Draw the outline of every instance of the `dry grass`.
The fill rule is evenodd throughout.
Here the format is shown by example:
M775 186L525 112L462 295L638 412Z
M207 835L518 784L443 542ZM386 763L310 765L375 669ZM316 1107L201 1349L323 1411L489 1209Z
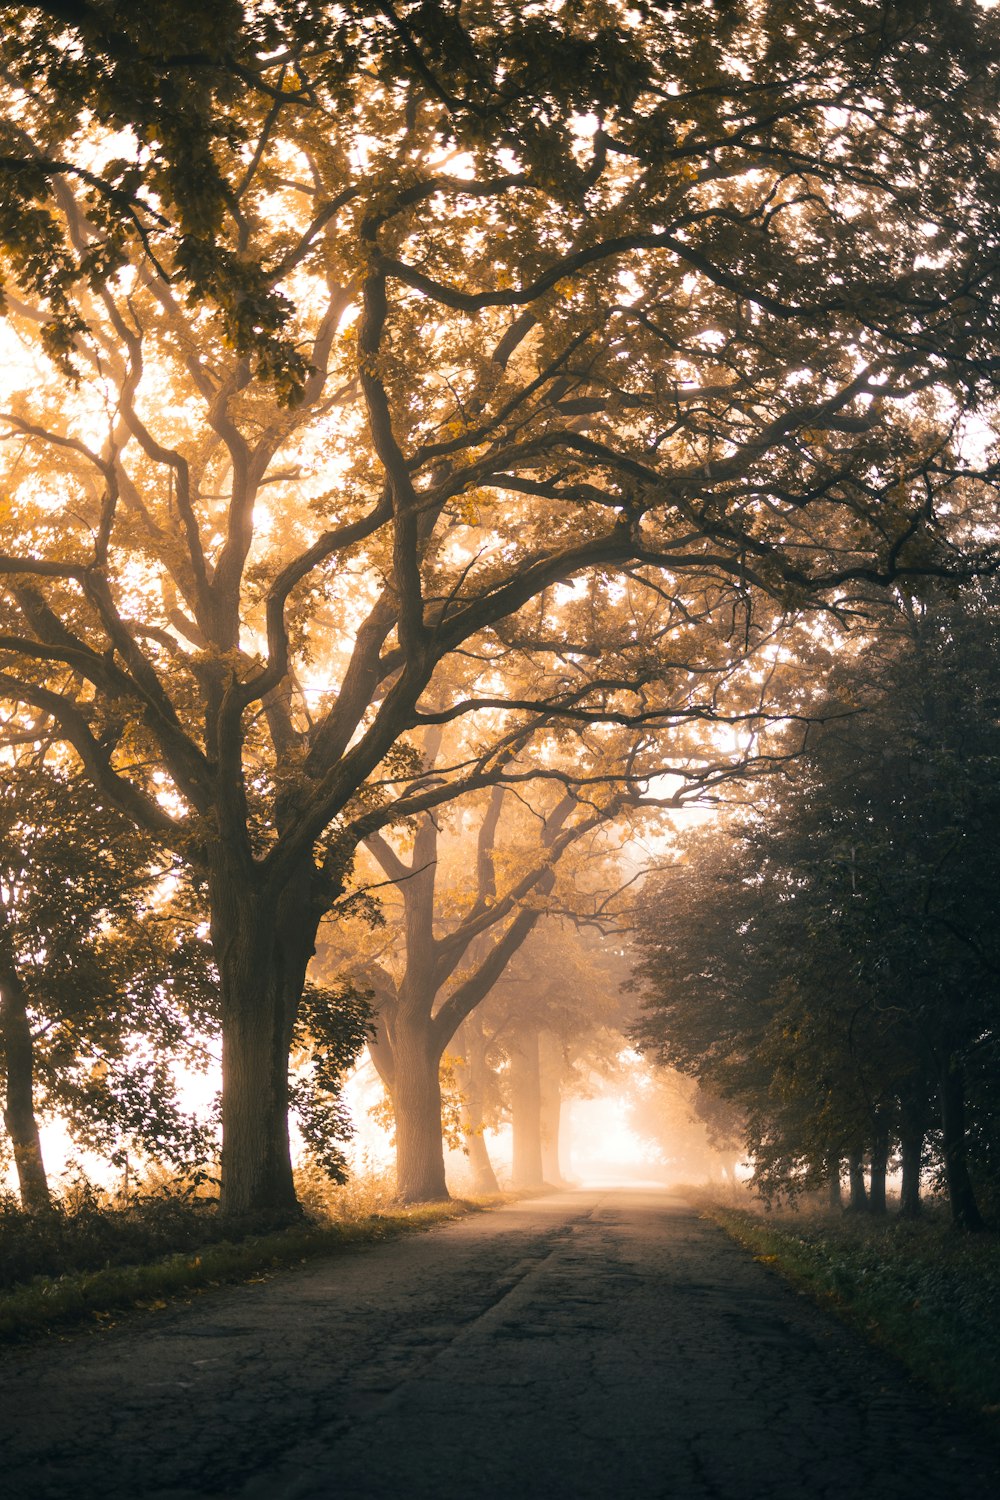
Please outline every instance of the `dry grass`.
M235 1235L232 1226L219 1219L214 1204L187 1192L136 1194L125 1204L92 1191L57 1204L53 1216L35 1219L23 1214L10 1199L0 1203L0 1261L8 1271L0 1294L0 1340L26 1338L79 1322L105 1325L131 1307L164 1307L166 1300L209 1287L238 1282L366 1244L372 1244L505 1203L508 1197L452 1200L409 1207L395 1206L393 1180L386 1172L360 1176L339 1188L307 1172L298 1184L306 1218L298 1225L271 1231L247 1224Z

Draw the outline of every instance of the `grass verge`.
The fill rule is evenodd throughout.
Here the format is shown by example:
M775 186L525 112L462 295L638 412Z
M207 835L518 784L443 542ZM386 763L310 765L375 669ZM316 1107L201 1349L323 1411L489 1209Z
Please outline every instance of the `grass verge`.
M761 1214L714 1203L702 1204L702 1211L755 1256L900 1360L909 1373L938 1397L984 1417L995 1434L1000 1433L1000 1238L995 1234L961 1235L944 1222L874 1221L835 1215Z
M271 1272L362 1245L381 1242L452 1219L499 1206L509 1199L503 1195L495 1198L462 1199L373 1214L349 1220L322 1223L316 1222L233 1240L221 1240L137 1264L107 1265L96 1269L74 1270L58 1276L37 1276L0 1292L0 1341L18 1340L83 1322L108 1325L129 1308L163 1308L169 1299L222 1284L257 1280Z

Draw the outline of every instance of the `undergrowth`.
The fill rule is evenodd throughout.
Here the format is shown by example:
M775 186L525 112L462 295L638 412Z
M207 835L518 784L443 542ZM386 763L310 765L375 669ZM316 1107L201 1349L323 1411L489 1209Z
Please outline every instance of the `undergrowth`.
M316 1176L305 1174L298 1185L305 1217L293 1226L276 1229L250 1222L237 1226L219 1217L215 1200L175 1189L111 1200L93 1190L76 1191L55 1202L51 1214L36 1217L23 1213L11 1198L0 1199L0 1340L21 1338L81 1321L104 1325L130 1307L163 1307L167 1298L225 1283L256 1279L267 1272L367 1243L374 1243L500 1204L507 1199L461 1199L406 1208L393 1205L392 1181L387 1174L357 1178L337 1189Z
M918 1222L891 1218L883 1221L850 1215L787 1213L765 1215L712 1202L704 1211L764 1264L769 1265L897 1357L916 1378L938 1396L978 1412L1000 1428L1000 1238L994 1233L966 1236L932 1215Z

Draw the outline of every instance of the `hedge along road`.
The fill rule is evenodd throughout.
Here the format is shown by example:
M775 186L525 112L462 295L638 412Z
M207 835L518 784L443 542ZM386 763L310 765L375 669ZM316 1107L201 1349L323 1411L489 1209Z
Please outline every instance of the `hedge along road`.
M0 1490L11 1500L184 1500L222 1496L249 1500L571 1500L674 1496L678 1500L921 1500L994 1494L1000 1469L988 1441L924 1401L896 1370L679 1201L658 1190L567 1192L462 1220L159 1311L136 1314L114 1329L9 1351L3 1356Z

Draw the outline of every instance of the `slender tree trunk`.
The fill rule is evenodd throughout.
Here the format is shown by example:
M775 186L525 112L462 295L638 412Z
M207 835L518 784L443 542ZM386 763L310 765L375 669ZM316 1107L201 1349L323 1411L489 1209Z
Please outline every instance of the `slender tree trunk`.
M214 872L210 880L213 946L220 975L223 1047L221 1213L230 1218L250 1218L278 1224L300 1214L292 1174L288 1127L288 1062L292 1032L308 963L314 949L318 918L309 900L308 876L286 888L278 901L267 898L240 881L229 868Z
M876 1113L871 1157L869 1197L869 1211L872 1215L880 1217L887 1213L886 1186L890 1141L888 1120L883 1110Z
M397 1194L402 1203L440 1202L450 1196L446 1184L441 1120L440 1053L427 1018L407 1014L406 1008L400 1006L392 1027L393 1075L392 1096L396 1132Z
M854 1212L866 1212L868 1207L868 1201L865 1183L862 1152L856 1151L851 1151L848 1156L849 1196L848 1210Z
M557 1038L546 1031L539 1038L540 1090L540 1139L543 1181L557 1186L563 1182L560 1159L561 1080L563 1060L562 1048Z
M945 1171L953 1222L963 1229L978 1231L984 1227L978 1207L968 1166L965 1127L965 1081L964 1068L951 1058L942 1069L940 1081L940 1103Z
M917 1218L921 1211L921 1175L926 1134L930 1124L930 1099L927 1079L921 1074L900 1095L900 1146L902 1169L900 1200L900 1216L907 1218Z
M5 1096L4 1123L12 1145L22 1205L27 1213L43 1214L51 1210L51 1200L42 1154L39 1131L34 1111L34 1047L27 1007L27 997L15 967L3 958L0 962L0 1023L5 1061Z
M907 1218L915 1218L919 1216L921 1207L920 1184L924 1136L923 1131L904 1127L900 1141L902 1165L902 1175L900 1201L900 1216Z
M541 1106L538 1032L527 1028L518 1032L511 1048L511 1066L510 1070L513 1142L512 1178L515 1188L528 1188L540 1185L544 1180L541 1138Z
M476 1127L472 1126L471 1121L465 1136L474 1191L478 1196L491 1196L500 1192L499 1185L482 1132L482 1126Z
M828 1206L831 1210L840 1211L843 1205L841 1186L841 1159L836 1156L831 1156L828 1163Z
M499 1186L483 1135L483 1123L486 1079L486 1042L474 1011L464 1022L459 1033L459 1043L464 1061L462 1070L463 1114L462 1123L475 1194L486 1196L500 1192Z

